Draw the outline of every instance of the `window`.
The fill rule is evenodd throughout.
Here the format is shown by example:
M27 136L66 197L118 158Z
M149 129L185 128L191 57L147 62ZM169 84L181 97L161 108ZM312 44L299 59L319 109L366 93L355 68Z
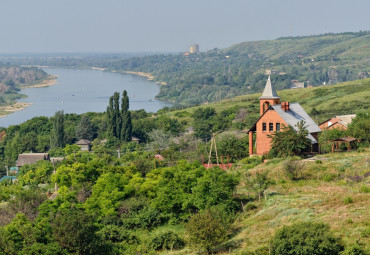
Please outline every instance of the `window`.
M280 131L280 123L276 123L276 130L277 132Z
M270 132L273 131L273 125L274 127L273 123L269 123L269 130Z
M266 131L267 130L266 125L266 123L262 123L262 131Z

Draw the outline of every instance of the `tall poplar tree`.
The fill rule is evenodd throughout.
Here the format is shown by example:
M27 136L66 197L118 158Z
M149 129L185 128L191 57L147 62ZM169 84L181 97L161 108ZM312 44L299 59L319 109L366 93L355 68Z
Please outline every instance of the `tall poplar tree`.
M53 123L53 128L51 132L51 136L50 141L51 148L56 148L58 147L63 148L65 145L65 140L64 121L64 112L62 111L57 111L54 116Z
M120 96L118 92L115 92L113 96L110 99L107 109L108 132L110 137L115 137L123 141L131 141L132 136L132 132L131 113L128 111L129 107L129 99L126 91L124 91L122 95L121 106L121 110L119 105L120 101Z
M124 90L122 95L121 108L121 117L122 121L121 136L121 140L123 141L127 141L127 142L131 141L132 137L132 131L131 114L128 109L129 109L129 98L126 90Z

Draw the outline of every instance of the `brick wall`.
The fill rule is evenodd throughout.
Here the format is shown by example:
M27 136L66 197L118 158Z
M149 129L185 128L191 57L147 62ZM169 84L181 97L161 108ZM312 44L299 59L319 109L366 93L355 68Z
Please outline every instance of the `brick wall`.
M257 123L256 128L256 140L257 154L260 155L267 154L269 151L271 147L271 139L266 136L276 131L276 123L280 123L280 130L282 130L283 125L287 125L283 119L273 110L269 110ZM273 130L269 132L269 123L273 123ZM266 123L266 131L263 131L263 123Z

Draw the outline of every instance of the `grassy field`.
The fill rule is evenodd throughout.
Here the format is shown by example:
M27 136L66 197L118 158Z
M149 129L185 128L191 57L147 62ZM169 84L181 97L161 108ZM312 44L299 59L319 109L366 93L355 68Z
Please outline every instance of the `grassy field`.
M351 114L370 109L370 79L364 79L333 85L319 87L295 89L290 89L277 92L281 99L281 101L296 102L300 103L305 110L310 114L313 119L319 123L333 116L338 115ZM258 97L260 97L262 93L256 93L258 94L245 95L223 100L220 102L216 102L193 107L182 110L172 111L168 113L168 115L183 120L191 121L190 115L199 107L214 107L218 113L219 112L232 108L245 109L249 119L256 120L259 115L259 102ZM317 114L311 114L314 107L318 112Z

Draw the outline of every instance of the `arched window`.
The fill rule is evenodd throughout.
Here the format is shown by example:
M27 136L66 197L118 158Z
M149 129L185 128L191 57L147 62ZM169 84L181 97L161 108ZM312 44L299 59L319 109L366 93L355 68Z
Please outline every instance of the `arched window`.
M267 101L263 103L263 112L264 112L269 108L270 104L268 101Z

